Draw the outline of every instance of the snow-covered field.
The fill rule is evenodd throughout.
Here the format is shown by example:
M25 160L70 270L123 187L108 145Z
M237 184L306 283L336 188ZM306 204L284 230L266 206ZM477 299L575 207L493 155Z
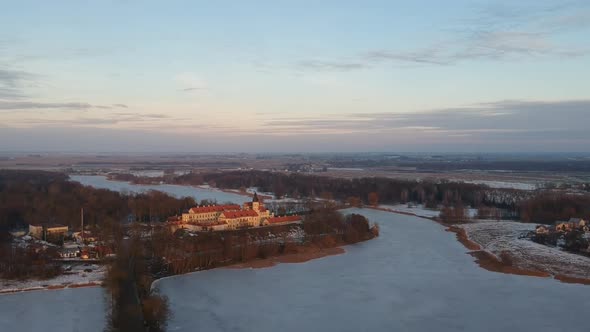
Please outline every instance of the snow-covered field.
M0 293L12 292L16 291L41 289L54 286L70 286L81 285L91 283L101 283L103 279L106 269L104 266L92 264L88 266L84 266L84 264L76 264L71 265L71 271L65 272L68 274L63 274L54 278L43 280L30 280L20 281L0 279ZM85 272L86 268L92 270L91 272Z
M163 170L135 170L131 171L122 171L123 173L127 172L138 177L161 177L165 174ZM182 175L190 173L190 171L184 170L176 170L175 172L174 170L174 175Z
M399 211L401 212L414 214L418 216L431 218L433 217L437 217L441 214L439 210L425 208L423 205L414 205L409 207L408 204L397 204L395 205L378 205L379 208L389 209L395 211Z
M426 208L421 204L416 205L400 204L396 204L394 205L378 205L379 208L387 209L398 212L409 213L413 214L417 216L429 218L440 217L440 210L436 209L430 209ZM465 208L465 214L470 218L476 218L478 211L474 208Z
M527 182L514 182L500 181L478 180L458 180L466 183L477 184L481 184L489 186L490 188L503 189L511 189L528 190L526 191L534 190L538 188L540 184Z
M164 279L157 286L163 294L168 296L173 314L168 330L177 331L360 331L587 331L587 315L590 304L590 286L565 284L550 278L538 278L490 272L479 267L451 232L444 232L444 227L426 219L369 209L349 209L344 212L361 213L380 224L381 236L373 240L346 247L346 254L327 257L299 264L284 264L264 269L218 269Z
M542 245L526 239L518 239L519 235L535 229L536 224L505 221L487 221L483 222L477 222L461 225L465 229L467 234L470 239L479 244L486 250L498 256L503 251L508 251L512 257L514 265L526 269L546 271L554 275L563 274L583 278L590 278L590 258L570 253L563 251L558 248Z

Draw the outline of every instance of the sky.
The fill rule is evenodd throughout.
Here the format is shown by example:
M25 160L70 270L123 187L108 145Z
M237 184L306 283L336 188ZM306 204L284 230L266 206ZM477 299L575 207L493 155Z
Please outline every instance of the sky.
M480 0L346 1L0 1L0 151L137 152L590 152L590 0L484 1Z

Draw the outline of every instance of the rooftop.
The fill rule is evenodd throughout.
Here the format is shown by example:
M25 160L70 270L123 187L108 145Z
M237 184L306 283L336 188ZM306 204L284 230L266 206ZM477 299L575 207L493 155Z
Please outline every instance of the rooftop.
M233 219L243 217L254 217L259 216L257 212L253 210L242 210L238 211L224 211L222 215L229 219Z
M277 217L273 217L268 219L268 222L272 224L273 223L293 222L299 221L303 220L301 216L294 215L292 216L287 216Z
M189 213L196 214L200 213L221 212L231 210L239 210L241 206L237 205L210 205L212 206L208 206L194 207L189 210Z

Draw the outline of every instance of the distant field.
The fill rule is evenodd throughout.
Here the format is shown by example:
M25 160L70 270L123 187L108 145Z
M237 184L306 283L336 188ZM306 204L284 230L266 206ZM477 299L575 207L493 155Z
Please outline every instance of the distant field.
M160 176L165 171L185 172L194 171L217 171L243 169L268 170L283 172L299 172L341 178L384 177L402 179L424 179L459 181L485 184L492 187L531 190L548 183L577 183L590 181L590 159L581 157L575 158L569 156L528 157L500 156L488 155L475 160L473 155L423 156L403 156L351 154L347 155L322 154L270 155L244 154L210 155L191 154L183 155L176 154L148 155L134 154L130 155L116 154L13 154L0 156L0 168L9 169L35 169L86 172L120 171L149 176Z

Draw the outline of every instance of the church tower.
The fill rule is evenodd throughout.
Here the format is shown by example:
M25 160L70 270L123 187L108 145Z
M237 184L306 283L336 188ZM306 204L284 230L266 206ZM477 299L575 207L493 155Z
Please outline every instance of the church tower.
M252 201L252 208L253 210L258 212L260 209L260 204L259 199L256 192L255 191Z

